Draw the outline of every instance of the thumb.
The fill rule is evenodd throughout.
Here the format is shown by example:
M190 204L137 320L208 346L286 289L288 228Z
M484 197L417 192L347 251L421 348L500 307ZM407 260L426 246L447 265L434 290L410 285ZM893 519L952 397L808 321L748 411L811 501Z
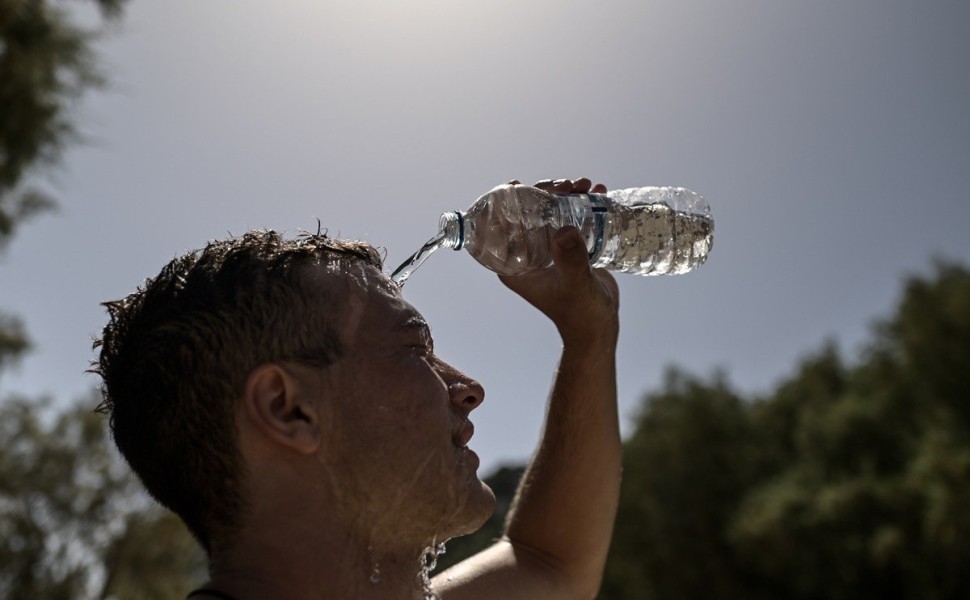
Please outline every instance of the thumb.
M564 276L571 279L590 272L588 251L580 231L575 227L565 227L554 233L552 253L554 263Z

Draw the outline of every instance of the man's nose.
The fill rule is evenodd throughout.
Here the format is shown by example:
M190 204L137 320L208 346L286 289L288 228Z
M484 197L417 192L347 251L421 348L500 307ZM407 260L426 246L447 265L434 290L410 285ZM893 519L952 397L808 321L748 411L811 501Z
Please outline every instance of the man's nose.
M485 392L481 384L475 380L463 376L449 385L449 391L451 402L467 412L471 411L478 407L483 401Z

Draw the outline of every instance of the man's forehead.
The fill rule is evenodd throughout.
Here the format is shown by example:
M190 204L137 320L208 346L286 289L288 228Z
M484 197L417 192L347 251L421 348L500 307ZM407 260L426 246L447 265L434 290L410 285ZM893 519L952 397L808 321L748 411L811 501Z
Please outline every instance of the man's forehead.
M338 324L341 340L348 341L355 339L363 326L373 329L393 330L420 327L428 328L427 322L418 311L404 300L399 287L389 277L373 266L355 261L344 260L342 264L325 263L315 270L315 278L328 289L335 304L339 306L340 317Z
M375 267L361 261L341 256L331 256L324 260L306 267L305 277L337 303L359 296L365 296L374 293L388 297L401 294L399 289L388 276Z

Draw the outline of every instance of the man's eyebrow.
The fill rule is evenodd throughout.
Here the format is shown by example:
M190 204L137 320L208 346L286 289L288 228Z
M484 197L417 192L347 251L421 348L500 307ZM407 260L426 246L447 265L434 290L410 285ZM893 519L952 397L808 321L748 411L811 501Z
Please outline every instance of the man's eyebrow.
M403 330L416 329L425 329L430 335L431 328L429 323L421 316L414 314L402 321L399 326L399 329Z

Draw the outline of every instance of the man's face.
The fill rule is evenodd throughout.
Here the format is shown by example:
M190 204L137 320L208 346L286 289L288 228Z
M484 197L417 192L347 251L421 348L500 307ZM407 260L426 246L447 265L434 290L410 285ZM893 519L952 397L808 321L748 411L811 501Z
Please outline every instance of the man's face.
M494 510L494 494L477 476L478 458L466 445L472 432L468 414L482 402L484 391L479 384L435 356L429 327L419 313L401 297L400 289L375 268L355 263L339 274L321 269L313 276L343 300L339 323L343 355L324 371L321 398L331 419L325 426L324 451L320 454L331 486L339 493L341 505L364 527L394 531L407 536L420 535L439 541L476 530Z

